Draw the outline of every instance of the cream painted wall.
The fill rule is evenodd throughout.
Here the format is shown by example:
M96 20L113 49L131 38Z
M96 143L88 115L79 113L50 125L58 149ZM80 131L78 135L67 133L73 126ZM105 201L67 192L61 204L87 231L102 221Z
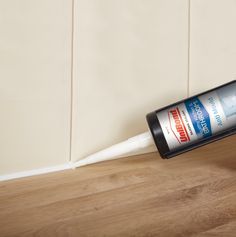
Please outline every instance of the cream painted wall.
M188 90L188 0L74 0L74 42L72 142L72 160L74 161L103 148L146 130L145 114L157 108L186 97ZM9 1L0 1L0 128L0 175L68 163L70 159L71 58L72 22L72 1L60 0L13 0ZM235 79L236 36L234 29L236 0L209 0L191 0L190 25L190 70L189 93L193 94L225 82Z
M236 79L236 33L235 29L236 17L236 0L226 0L228 1L220 0L191 0L191 36L190 53L191 51L190 64L190 90L191 94L194 94L216 86L232 80Z
M4 1L0 1L0 109L1 113L0 118L0 175L15 172L51 166L69 162L70 128L70 84L71 78L70 74L71 64L70 60L71 56L71 8L72 10L71 1L63 0L19 0Z
M75 29L74 68L74 99L73 138L73 160L77 160L89 154L147 130L145 114L155 109L187 96L188 52L188 0L152 0L148 1L140 0L75 0Z

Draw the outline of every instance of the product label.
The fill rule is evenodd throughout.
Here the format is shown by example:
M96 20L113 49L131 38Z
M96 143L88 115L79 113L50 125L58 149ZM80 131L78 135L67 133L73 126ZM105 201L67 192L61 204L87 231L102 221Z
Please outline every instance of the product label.
M220 133L236 126L236 81L234 83L200 96L189 99L184 102L157 113L158 118L165 137L170 150L189 145L202 139L208 138L215 134Z

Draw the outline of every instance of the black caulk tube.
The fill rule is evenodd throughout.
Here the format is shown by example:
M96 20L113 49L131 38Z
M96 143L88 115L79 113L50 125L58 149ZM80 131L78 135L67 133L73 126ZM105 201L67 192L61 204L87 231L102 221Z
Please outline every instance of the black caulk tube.
M147 121L157 148L162 158L170 158L180 154L207 144L223 138L236 133L236 81L231 82L226 84L205 92L162 108L150 113L146 117Z
M72 164L74 168L103 161L120 158L131 154L135 152L143 152L141 151L155 142L155 144L162 158L170 158L180 154L236 133L236 80L229 83L208 91L170 105L150 113L146 117L150 130L150 131L138 135L120 143L114 145L87 157Z

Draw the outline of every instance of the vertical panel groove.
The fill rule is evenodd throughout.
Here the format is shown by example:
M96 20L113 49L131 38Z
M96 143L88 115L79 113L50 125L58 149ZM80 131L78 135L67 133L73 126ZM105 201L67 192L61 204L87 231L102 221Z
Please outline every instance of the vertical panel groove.
M187 72L187 95L189 98L190 94L190 53L191 47L190 49L191 39L191 0L188 0L188 57L187 61L188 59Z
M70 140L69 157L69 161L73 160L72 159L72 143L73 123L73 88L74 82L73 84L74 77L73 77L74 59L74 9L74 0L72 0L71 5L72 3L71 10L71 15L72 13L71 20L71 69L70 67L71 73L71 86L70 90L71 94L70 99Z

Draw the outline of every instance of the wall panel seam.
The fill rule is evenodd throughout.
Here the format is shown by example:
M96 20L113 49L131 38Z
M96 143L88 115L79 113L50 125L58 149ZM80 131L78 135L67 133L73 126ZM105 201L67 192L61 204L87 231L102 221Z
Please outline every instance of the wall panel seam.
M71 53L71 64L70 71L71 69L70 76L70 85L71 83L70 90L70 138L69 157L69 163L72 159L72 149L73 143L72 145L73 139L73 121L74 111L73 107L74 103L73 104L74 96L74 58L74 20L74 10L75 12L74 1L76 0L71 0L71 15L71 49L70 47Z
M187 31L188 37L187 35L188 39L188 44L187 48L188 46L187 52L188 56L187 57L187 95L189 98L190 94L190 65L191 61L190 63L191 51L191 0L188 0L188 27Z

